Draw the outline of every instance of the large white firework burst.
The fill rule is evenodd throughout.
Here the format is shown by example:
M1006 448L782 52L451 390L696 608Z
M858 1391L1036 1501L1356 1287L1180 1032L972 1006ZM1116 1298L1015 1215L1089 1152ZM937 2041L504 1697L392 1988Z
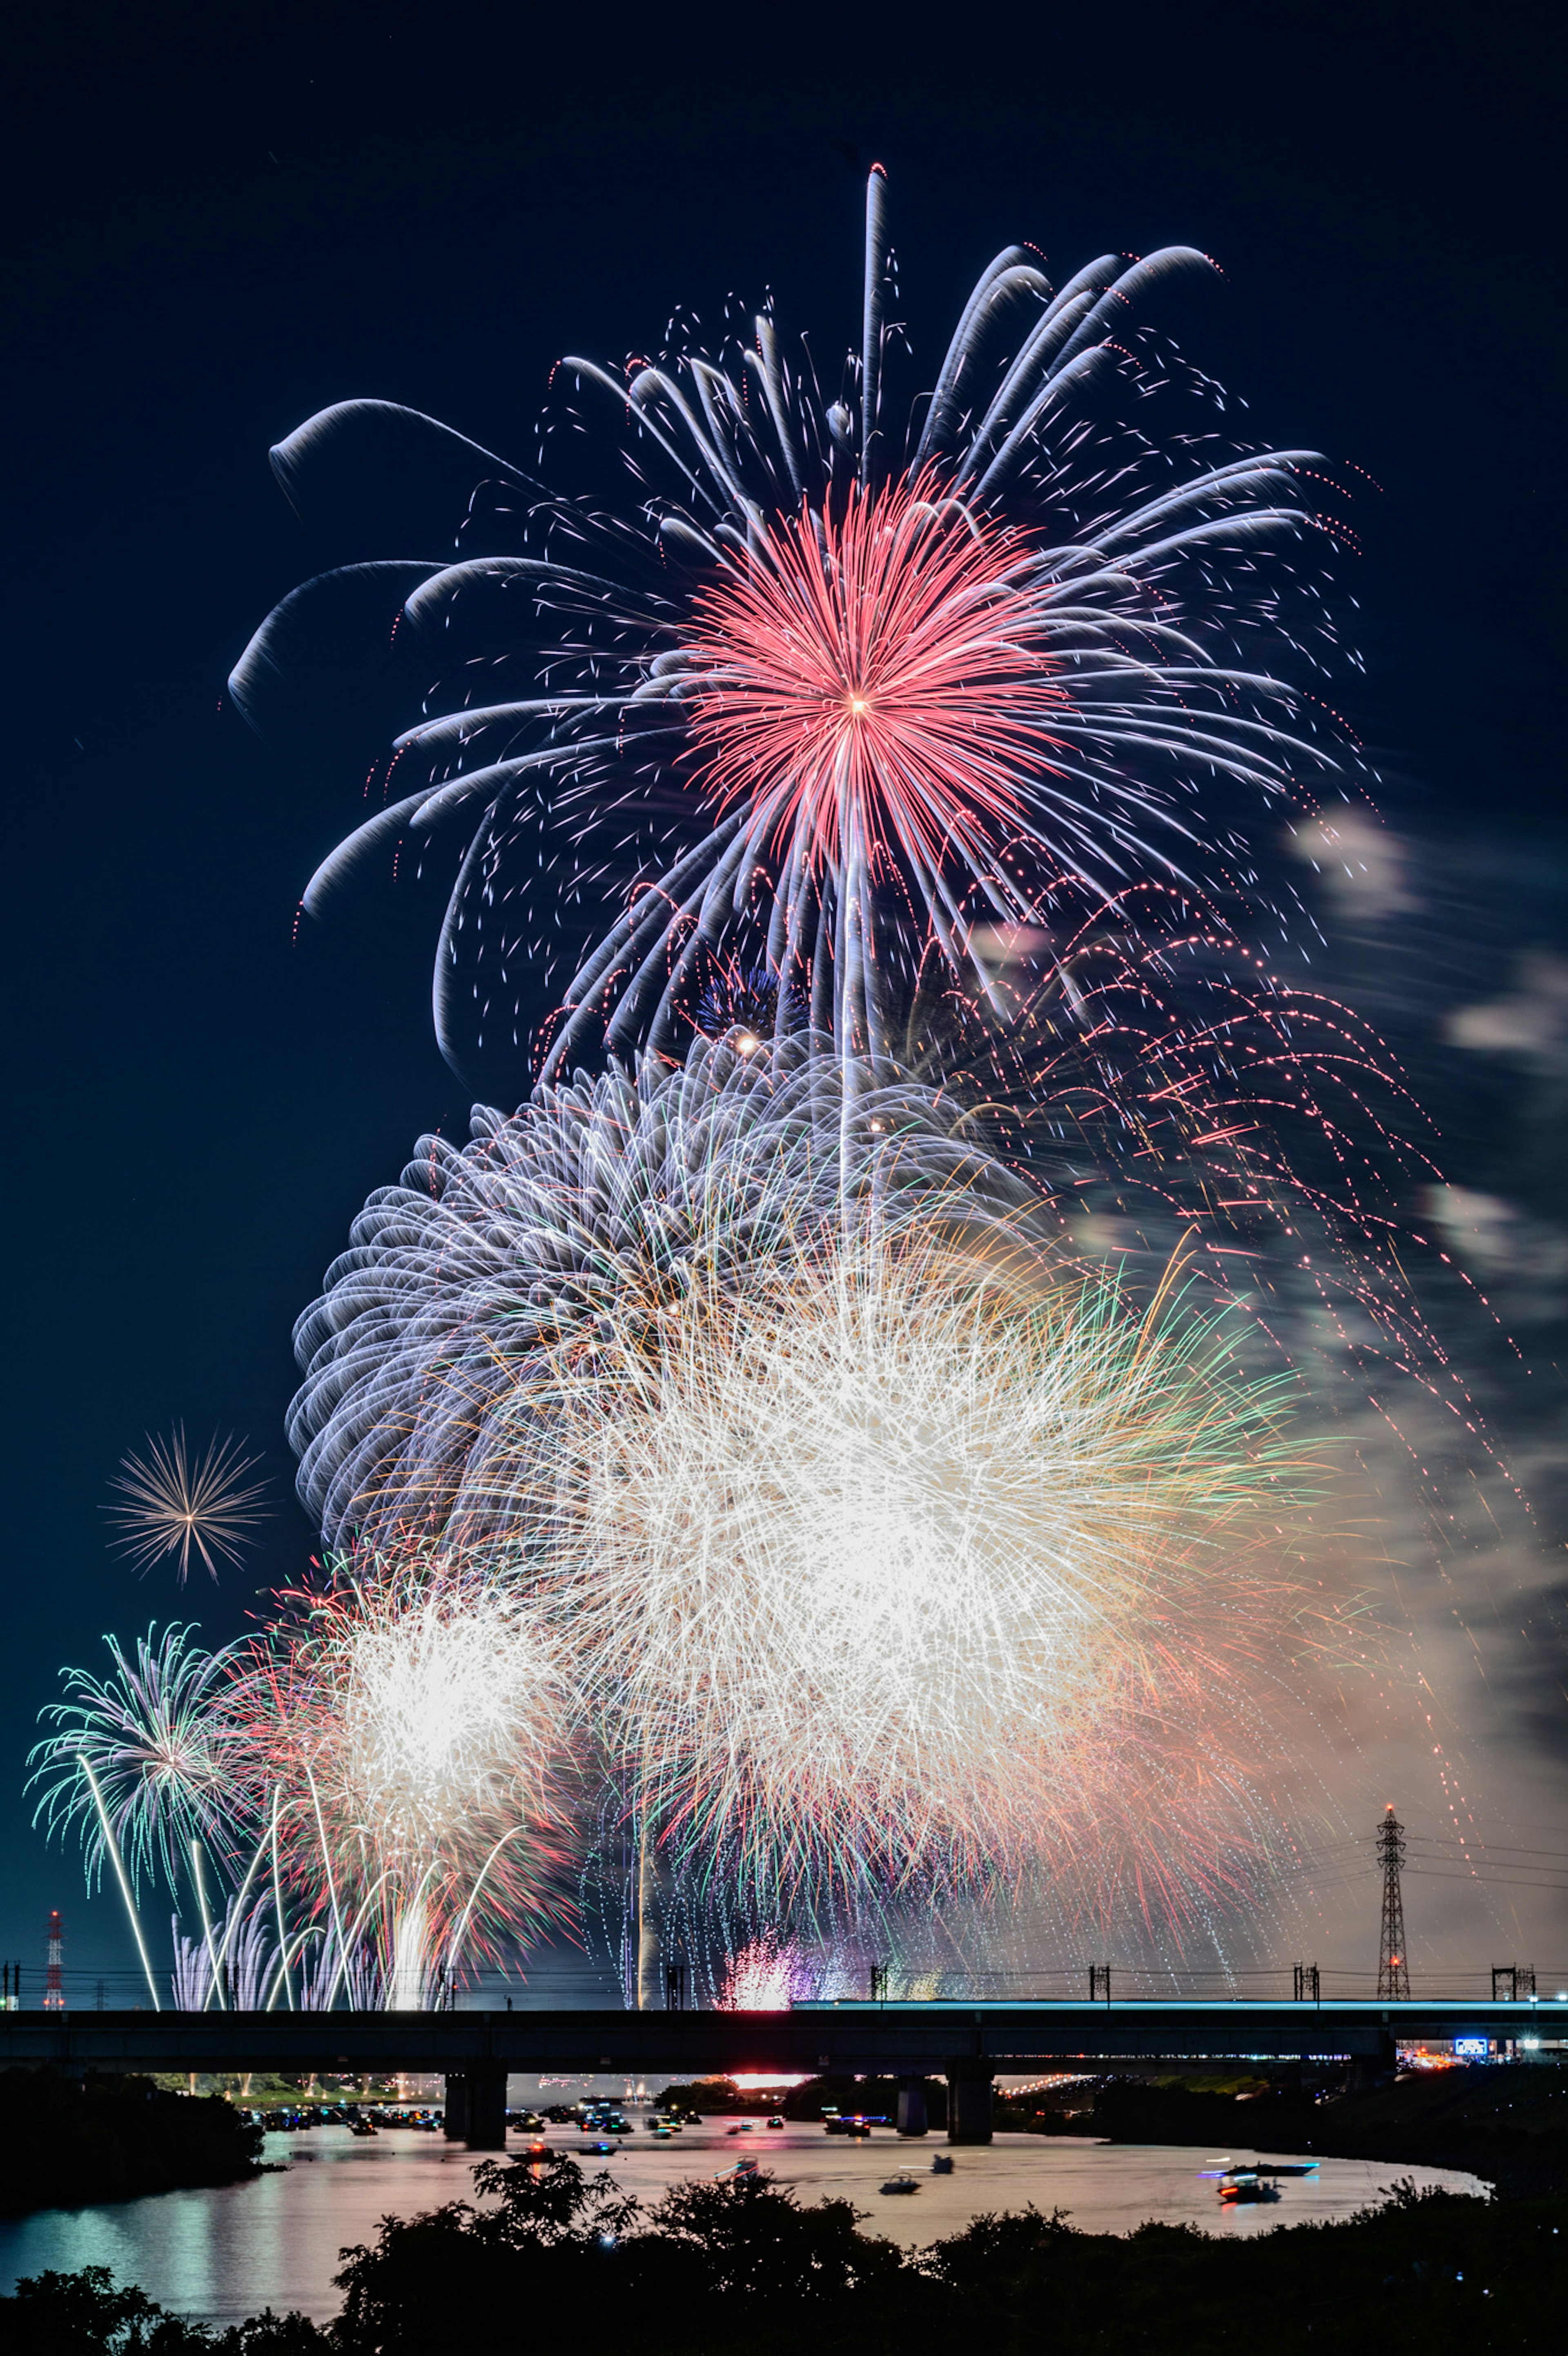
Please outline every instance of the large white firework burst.
M969 1887L1047 1868L1082 1889L1131 1871L1163 1916L1215 1893L1256 1826L1245 1762L1260 1746L1257 1697L1293 1610L1284 1534L1299 1483L1281 1428L1281 1380L1247 1378L1218 1326L1168 1295L1139 1312L1107 1277L1073 1274L994 1230L982 1254L940 1216L895 1231L824 1232L737 1290L698 1281L655 1332L566 1371L548 1420L524 1411L496 1435L487 1467L506 1520L532 1522L526 1576L589 1687L633 1816L675 1868L729 1880L757 1910L842 1920L868 1896L934 1879Z
M428 2002L441 1976L499 1938L524 1934L551 1912L560 1828L566 1697L555 1653L518 1590L412 1549L346 1566L333 1586L274 1624L259 1646L248 1685L255 1815L281 1818L289 1878L345 1964L366 1950L376 1957L382 2000L403 2008Z

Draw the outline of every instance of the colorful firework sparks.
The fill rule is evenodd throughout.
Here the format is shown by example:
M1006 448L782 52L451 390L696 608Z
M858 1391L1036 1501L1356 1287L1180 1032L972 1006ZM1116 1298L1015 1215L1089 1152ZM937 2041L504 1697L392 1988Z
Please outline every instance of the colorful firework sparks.
M1214 451L1214 389L1136 325L1140 302L1170 273L1208 266L1190 250L1095 262L1053 293L1030 254L1009 248L979 281L915 430L897 433L886 414L881 177L872 176L864 348L837 401L789 365L768 316L716 361L688 347L618 378L585 359L563 362L562 384L610 395L633 489L565 496L409 411L349 402L308 421L273 456L296 501L341 449L388 435L465 487L464 557L453 565L355 565L295 592L263 626L231 678L236 703L260 725L300 652L333 614L400 598L410 635L436 634L450 682L400 741L392 773L405 788L332 853L305 894L313 912L361 856L459 815L470 830L436 951L435 1028L449 1058L499 1033L520 1047L521 989L554 989L562 1010L542 1069L556 1076L592 1046L678 1048L714 958L774 969L786 1014L873 1052L928 943L985 987L975 925L1071 922L1082 902L1161 874L1227 900L1256 898L1258 814L1343 791L1355 760L1332 713L1249 651L1260 637L1311 671L1335 652L1319 576L1342 532L1322 461L1305 452Z
M39 1766L50 1823L81 1828L91 1858L194 1873L204 1942L178 1942L181 1987L215 2002L242 1984L306 2003L428 2004L452 1974L559 1919L564 1865L630 1890L639 1990L672 1924L731 2004L793 1994L811 1945L851 1954L922 1910L947 1925L1047 1888L1059 1917L1126 1901L1178 1944L1266 1869L1306 1605L1290 1566L1308 1514L1277 1331L1308 1332L1328 1376L1380 1359L1468 1408L1412 1310L1400 1261L1399 1199L1431 1166L1407 1146L1400 1075L1346 1010L1272 980L1237 912L1284 905L1259 845L1284 810L1352 790L1358 756L1309 685L1336 652L1322 582L1345 530L1319 460L1221 442L1217 391L1137 321L1142 299L1196 253L1095 262L1056 294L1018 248L984 273L908 433L892 419L881 174L869 187L864 338L836 399L787 360L769 316L710 359L691 341L623 375L567 360L548 424L588 479L561 490L392 405L352 402L310 421L273 455L291 494L357 436L433 456L465 518L460 562L347 567L285 599L235 669L234 698L258 722L325 616L399 611L398 647L440 645L440 679L385 772L388 800L317 872L310 909L366 854L456 819L468 832L435 957L441 1046L535 1053L539 1085L513 1117L478 1107L468 1146L424 1138L400 1184L373 1194L297 1333L299 1492L338 1554L241 1655L121 1658L108 1686L77 1676ZM179 1433L121 1482L137 1560L222 1557L253 1511L231 1442L191 1463ZM200 1873L209 1852L235 1886L214 1926ZM566 408L585 388L621 428L603 436ZM523 1038L522 994L556 1001L540 1039ZM162 1732L161 1676L187 1748Z
M129 1655L113 1635L104 1637L113 1671L102 1680L80 1668L65 1669L66 1697L41 1713L54 1729L34 1750L32 1784L43 1786L34 1818L44 1817L50 1834L79 1835L91 1883L101 1878L105 1859L123 1858L134 1885L161 1873L171 1888L179 1889L189 1873L192 1844L227 1857L233 1848L245 1743L242 1721L233 1707L234 1647L210 1653L193 1643L193 1628L170 1625L158 1637L151 1628Z
M817 1976L799 1944L769 1928L746 1944L727 1961L716 2003L718 2009L745 2011L788 2010L791 2003L815 1994ZM764 2078L757 2083L770 2085L780 2082Z
M148 1437L145 1457L128 1452L113 1486L124 1501L109 1508L124 1532L116 1542L144 1573L160 1559L175 1558L180 1585L187 1580L193 1548L215 1583L220 1561L239 1562L254 1525L264 1516L264 1483L244 1485L244 1476L262 1460L242 1454L234 1440L214 1438L199 1454L188 1449L183 1426L176 1426L167 1438Z
M478 1494L488 1540L504 1537L503 1505L485 1470L489 1451L531 1402L546 1408L575 1357L633 1346L676 1308L699 1270L738 1284L778 1249L875 1193L888 1205L939 1185L975 1220L1020 1211L1031 1198L1024 1183L988 1155L960 1099L886 1068L847 1067L807 1037L766 1043L744 1028L702 1042L674 1071L644 1057L635 1070L542 1089L511 1119L478 1108L471 1144L424 1138L399 1186L378 1191L355 1223L350 1248L328 1271L327 1293L298 1321L295 1343L306 1376L290 1415L302 1499L333 1542L446 1526Z
M567 1697L551 1644L516 1590L411 1548L399 1556L356 1559L325 1592L279 1599L285 1609L256 1645L241 1688L248 1708L252 1765L250 1814L281 1837L285 1878L306 1919L322 1932L343 1976L368 1954L381 2002L396 2009L424 2007L472 1954L490 1953L495 1936L523 1936L563 1911L552 1889L559 1869Z
M512 1520L525 1503L527 1583L591 1693L633 1817L680 1866L723 1867L766 1922L797 1913L818 1929L921 1877L972 1888L1041 1869L1081 1882L1093 1858L1139 1871L1152 1901L1176 1917L1225 1875L1224 1850L1251 1845L1253 1811L1243 1772L1260 1670L1294 1605L1279 1556L1299 1473L1281 1434L1282 1381L1244 1378L1215 1323L1167 1296L1140 1314L1106 1279L1065 1276L1018 1239L1012 1258L958 1246L940 1210L889 1237L828 1232L736 1290L698 1281L652 1340L576 1362L549 1419L523 1413L487 1460Z

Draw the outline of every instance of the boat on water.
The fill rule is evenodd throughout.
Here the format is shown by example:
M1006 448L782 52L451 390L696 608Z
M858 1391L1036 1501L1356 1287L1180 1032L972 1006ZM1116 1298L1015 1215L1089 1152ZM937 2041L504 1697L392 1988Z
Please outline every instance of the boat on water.
M954 2171L954 2163L952 2155L940 2152L933 2156L930 2172L934 2175L949 2175Z
M1219 2197L1224 2205L1244 2205L1278 2202L1282 2197L1279 2187L1271 2181L1247 2173L1222 2179L1219 2186Z
M919 2191L919 2180L910 2173L900 2171L881 2184L879 2190L883 2195L910 2195Z

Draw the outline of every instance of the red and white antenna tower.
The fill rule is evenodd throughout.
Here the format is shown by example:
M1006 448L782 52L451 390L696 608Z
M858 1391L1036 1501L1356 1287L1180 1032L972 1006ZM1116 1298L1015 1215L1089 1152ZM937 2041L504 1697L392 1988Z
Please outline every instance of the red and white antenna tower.
M47 1965L44 2008L61 2010L67 2008L63 1981L63 1923L59 1910L52 1910L48 1915L46 1928L47 1941Z
M1390 1802L1376 1837L1379 1861L1382 1870L1383 1883L1378 1987L1379 1998L1408 1998L1411 1993L1406 1950L1400 1869L1405 1856L1404 1832Z

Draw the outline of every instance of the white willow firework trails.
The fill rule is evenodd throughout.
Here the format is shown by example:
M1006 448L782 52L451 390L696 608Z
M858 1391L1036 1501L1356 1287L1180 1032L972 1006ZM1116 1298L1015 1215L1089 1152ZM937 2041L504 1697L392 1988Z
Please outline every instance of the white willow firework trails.
M572 1362L551 1415L506 1414L487 1463L502 1524L530 1520L525 1577L591 1695L633 1817L680 1869L724 1879L763 1922L795 1917L819 1928L915 1881L972 1887L1038 1870L1083 1892L1133 1862L1146 1899L1170 1919L1216 1893L1223 1843L1246 1838L1253 1813L1244 1770L1259 1660L1292 1611L1288 1588L1259 1572L1261 1547L1274 1554L1300 1481L1278 1430L1282 1385L1245 1379L1219 1328L1166 1297L1139 1314L1106 1278L1073 1278L1018 1250L981 1260L940 1221L843 1240L830 1228L739 1290L700 1279L651 1334Z
M951 1217L981 1224L1020 1212L1031 1198L1023 1183L991 1158L961 1103L886 1066L848 1065L807 1035L769 1044L734 1029L671 1070L644 1057L635 1070L542 1089L511 1119L478 1108L468 1146L423 1138L399 1185L373 1194L354 1224L350 1248L328 1270L327 1293L299 1319L295 1345L306 1376L289 1419L302 1498L335 1544L446 1526L482 1497L481 1549L507 1531L505 1497L484 1468L499 1426L551 1405L576 1356L637 1347L695 1281L740 1285L820 1226L867 1215L897 1219L935 1187Z
M263 624L231 675L232 696L259 726L327 629L401 630L443 673L388 771L389 801L322 864L304 897L314 913L358 860L455 819L468 832L435 955L435 1022L446 1055L521 1040L523 992L552 992L562 1010L542 1068L554 1077L590 1050L679 1052L713 955L769 967L787 985L781 1020L834 1031L842 1048L881 1053L887 1013L931 948L983 992L991 981L975 927L1070 925L1080 908L1155 875L1200 898L1255 900L1258 818L1326 786L1352 756L1328 708L1269 667L1285 648L1296 671L1324 671L1335 637L1319 592L1344 497L1314 454L1215 443L1220 395L1139 323L1139 310L1170 273L1209 267L1193 250L1094 261L1054 292L1030 252L1007 248L976 284L931 389L894 417L881 173L869 184L863 342L836 398L789 360L770 315L711 359L672 329L673 350L618 374L572 358L557 372L563 395L586 388L618 442L606 479L594 477L598 444L546 436L556 463L579 456L592 479L567 494L416 413L378 401L344 402L306 422L272 456L296 506L338 467L435 474L462 524L460 560L353 564L297 589Z

